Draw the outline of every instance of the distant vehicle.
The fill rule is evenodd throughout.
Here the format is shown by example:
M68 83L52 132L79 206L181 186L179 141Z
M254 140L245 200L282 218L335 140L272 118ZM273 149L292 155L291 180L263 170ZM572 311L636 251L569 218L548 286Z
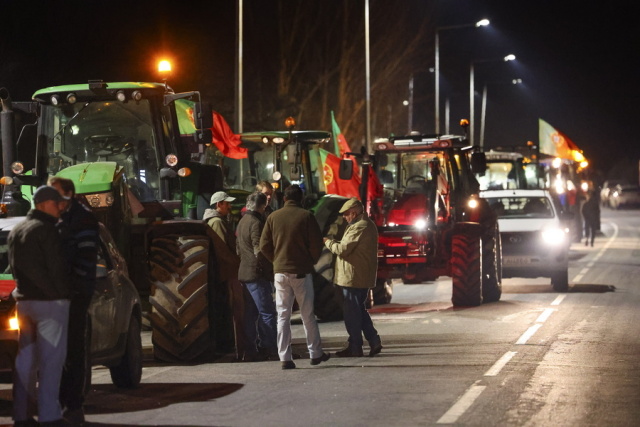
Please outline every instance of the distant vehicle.
M624 180L608 180L603 183L602 188L600 192L600 202L603 207L610 207L610 196L612 191L616 186L621 185L627 185L628 183Z
M113 384L122 388L135 388L140 384L142 369L141 319L140 297L135 287L129 278L126 264L109 232L101 225L100 235L101 241L98 258L96 288L89 308L90 340L90 358L86 362L88 366L104 365L109 368ZM11 370L16 356L19 325L16 318L15 301L9 294L16 285L11 274L0 274L1 293L0 298L0 333L0 370ZM5 272L8 261L6 240L10 230L21 218L5 219L0 230L0 268ZM90 387L90 377L85 385L86 390Z
M572 219L574 215L562 213L559 203L545 190L501 190L483 192L481 197L485 198L497 214L502 243L502 257L503 277L550 277L553 288L557 291L566 291L568 287L568 252L571 241L568 228L564 222Z
M609 198L609 206L613 209L619 209L623 207L636 206L640 206L640 187L638 186L627 184L622 185L618 185L612 189Z

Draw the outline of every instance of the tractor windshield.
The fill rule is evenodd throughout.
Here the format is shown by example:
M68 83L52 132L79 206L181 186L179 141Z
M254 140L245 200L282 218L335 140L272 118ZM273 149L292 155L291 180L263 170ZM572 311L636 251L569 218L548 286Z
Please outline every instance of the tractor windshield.
M100 102L65 104L57 107L48 105L43 107L42 120L42 131L47 136L49 158L48 173L52 175L67 167L78 164L105 161L116 162L120 168L124 168L124 178L141 202L159 199L158 154L155 149L157 145L148 99L137 102Z
M432 179L431 173L430 162L439 162L440 157L438 153L412 153L399 153L383 154L380 159L379 163L378 172L379 178L385 189L396 190L422 190L427 181Z

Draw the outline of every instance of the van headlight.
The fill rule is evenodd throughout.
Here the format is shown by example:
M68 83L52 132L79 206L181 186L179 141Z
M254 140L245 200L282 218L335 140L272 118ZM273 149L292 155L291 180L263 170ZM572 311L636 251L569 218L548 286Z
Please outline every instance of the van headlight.
M550 228L542 231L542 237L544 242L550 245L555 245L553 246L559 245L566 242L567 236L567 232L560 228Z

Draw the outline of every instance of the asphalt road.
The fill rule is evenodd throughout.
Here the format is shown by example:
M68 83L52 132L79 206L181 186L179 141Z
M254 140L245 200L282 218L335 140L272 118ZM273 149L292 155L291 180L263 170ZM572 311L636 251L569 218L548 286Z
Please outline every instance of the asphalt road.
M376 307L371 311L385 348L377 358L332 359L313 368L306 359L296 360L296 370L281 371L279 362L219 363L185 366L159 364L149 360L144 366L142 384L137 390L117 390L111 383L107 368L93 368L93 389L86 404L88 426L166 425L171 426L374 425L433 426L445 424L472 426L633 426L640 420L640 227L638 211L603 211L601 235L593 248L573 244L570 265L570 292L554 293L547 279L505 279L502 301L473 308L455 309L450 305L451 286L449 278L417 285L396 285L392 304ZM344 346L345 334L341 321L320 324L325 349L333 352ZM0 385L0 424L10 425L11 401L10 385ZM302 325L294 325L295 351L305 353ZM142 336L149 345L148 332Z

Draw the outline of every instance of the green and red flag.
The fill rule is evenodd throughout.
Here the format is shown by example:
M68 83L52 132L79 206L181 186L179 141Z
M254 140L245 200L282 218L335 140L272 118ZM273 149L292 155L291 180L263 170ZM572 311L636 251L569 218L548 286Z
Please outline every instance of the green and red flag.
M339 172L340 158L337 156L321 148L319 150L323 167L323 179L327 194L335 194L347 197L355 197L359 198L359 194L360 176L354 173L352 179L348 180L343 180L339 178Z
M337 156L342 157L348 152L352 151L351 150L335 119L334 111L331 111L332 128L334 141L334 152Z
M580 151L576 144L572 141L564 134L553 127L549 123L539 118L539 137L540 151L541 153L569 160L574 160L574 152L578 152Z

